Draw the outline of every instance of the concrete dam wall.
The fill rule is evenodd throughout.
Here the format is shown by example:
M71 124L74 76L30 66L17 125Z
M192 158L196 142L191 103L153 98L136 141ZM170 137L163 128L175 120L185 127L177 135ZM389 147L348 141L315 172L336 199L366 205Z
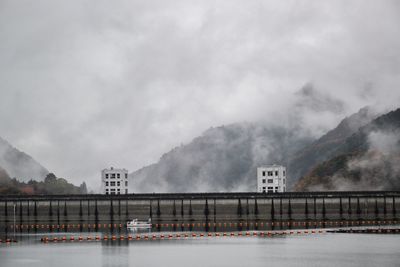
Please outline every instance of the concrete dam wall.
M23 232L88 231L110 231L125 229L127 221L134 219L147 220L151 218L153 225L153 230L166 231L230 231L328 227L346 225L361 225L396 224L399 220L398 212L400 199L400 192L308 192L306 193L278 193L272 194L254 193L156 194L104 195L30 196L0 196L0 232L8 232L12 231Z

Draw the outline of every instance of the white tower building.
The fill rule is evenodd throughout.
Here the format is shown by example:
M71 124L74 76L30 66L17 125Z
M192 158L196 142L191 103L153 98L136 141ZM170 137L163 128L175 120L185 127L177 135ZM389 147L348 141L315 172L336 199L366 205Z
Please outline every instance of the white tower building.
M108 194L112 195L117 194L128 194L128 170L124 169L116 169L112 167L110 169L106 169L102 170L101 176L102 182L102 193L104 194Z
M257 168L257 192L263 193L267 193L286 192L286 168L282 165L272 165L262 166Z

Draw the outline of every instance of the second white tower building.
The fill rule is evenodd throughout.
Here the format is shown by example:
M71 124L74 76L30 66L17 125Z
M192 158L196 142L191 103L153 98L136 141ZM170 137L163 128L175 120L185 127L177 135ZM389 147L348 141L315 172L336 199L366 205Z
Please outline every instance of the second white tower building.
M264 193L269 193L286 192L286 167L279 165L268 165L266 166L262 166L257 168L257 192Z

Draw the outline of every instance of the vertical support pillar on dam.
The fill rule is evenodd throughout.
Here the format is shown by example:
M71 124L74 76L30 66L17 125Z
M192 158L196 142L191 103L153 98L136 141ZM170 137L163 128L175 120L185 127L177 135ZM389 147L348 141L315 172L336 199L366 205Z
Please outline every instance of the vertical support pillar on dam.
M249 201L248 203L249 199L247 197L246 200L246 229L248 232L249 228L249 213L250 215L249 206Z
M342 223L343 220L343 208L342 197L339 197L339 218Z
M113 201L111 198L110 203L110 212L109 210L110 222L109 222L111 225L110 229L113 233L114 227L114 214L113 205Z
M375 199L375 206L374 211L375 219L379 220L379 214L378 201L376 197Z
M316 197L314 197L313 200L313 208L314 218L314 222L316 222L317 218L317 210L316 201Z
M280 225L281 230L282 228L283 212L282 199L282 197L280 197L279 204L279 211L280 217L279 219Z
M152 204L152 200L150 200L149 203L149 217L151 220L152 221L153 221L153 217Z
M90 225L91 221L90 214L91 216L90 209L90 200L87 200L87 216L86 220L87 224L87 229L90 233L91 229Z
M357 220L360 220L358 221L362 220L361 216L361 213L360 200L358 196L357 199L357 204L356 208Z
M23 207L21 199L19 202L19 222L20 226L23 225ZM20 227L18 227L19 231L22 232L22 228Z
M241 200L239 197L238 202L237 212L238 222L238 229L236 230L242 231L242 209Z
M99 218L98 207L97 198L95 201L95 213L94 211L95 219L95 230L98 231L99 222Z
M326 215L326 211L325 198L322 198L322 219L324 223L327 219ZM325 228L325 223L323 225Z
M190 199L189 201L189 230L192 231L193 229L192 223L193 221L192 214L193 216L192 204Z
M81 233L83 230L83 213L82 200L80 200L79 205L79 227L81 229L79 229Z
M305 205L304 209L305 219L307 222L309 219L309 213L308 204L308 200L309 199L305 198Z
M31 224L30 219L30 202L28 199L27 204L27 217L28 231L29 233L31 228L30 226L30 222Z
M9 223L8 218L8 201L5 201L4 210L5 224L5 228L4 230L7 236L8 228L8 221Z
M214 197L214 214L213 218L214 226L214 232L216 232L216 227L217 215L216 200Z
M208 232L209 230L209 225L208 227L209 221L209 212L208 199L206 199L205 204L204 212L205 220L205 231Z
M275 207L274 200L272 197L271 202L271 208L270 212L271 222L271 229L274 230L275 226L275 222L274 224L275 218Z
M58 199L57 204L57 223L58 227L56 228L58 228L58 232L60 231L60 227L59 227L61 223L60 222L60 202ZM29 211L29 206L28 209Z
M306 196L305 201L305 206L304 210L306 225L306 229L308 229L309 225L309 213L308 204L308 200Z
M384 196L383 201L384 202L383 206L384 204L383 209L383 216L386 221L387 217L387 203L386 196Z
M181 231L184 231L184 201L182 198L181 203Z
M118 199L118 215L120 221L121 215L121 201L122 200Z
M161 222L161 216L160 203L160 199L157 199L157 208L156 212L157 220L158 227L157 228L158 231L161 231L160 220Z
M63 215L63 219L65 226L67 226L69 221L68 218L68 214L66 201L64 201L64 206ZM67 230L68 232L68 228L66 228Z
M395 197L393 197L392 200L392 215L395 220L397 217L396 210L396 206Z
M176 202L174 198L173 203L173 208L172 212L173 218L173 231L176 231L177 218L176 217L177 212L176 211Z
M129 219L129 208L128 199L126 199L125 204L125 221L126 223Z
M256 197L255 199L254 208L254 212L255 226L255 230L258 230L258 224L259 220L258 216L259 212L258 207L258 202Z
M50 225L50 233L53 230L51 226L51 225L53 222L53 215L52 202L53 201L49 200L49 204L48 217L49 218L48 221Z
M351 201L351 197L349 197L348 200L348 220L351 220L352 212Z
M35 228L34 226L35 232L36 233L37 231L37 227L38 223L37 214L38 216L37 211L37 202L35 199L34 204L34 220Z

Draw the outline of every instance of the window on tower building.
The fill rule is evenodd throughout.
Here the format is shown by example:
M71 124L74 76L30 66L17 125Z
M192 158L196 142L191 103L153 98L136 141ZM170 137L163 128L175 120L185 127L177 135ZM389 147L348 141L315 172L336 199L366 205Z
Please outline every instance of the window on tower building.
M125 181L125 186L128 186L128 181Z
M262 176L266 177L264 176L266 176L266 171L262 171Z
M117 186L120 186L120 181L118 181L117 184Z
M273 176L273 172L272 171L268 171L268 176Z
M278 176L278 171L275 171L275 176Z
M120 178L120 174L118 172L117 177L118 178Z
M125 178L127 179L128 178L128 174L126 172L125 174Z

